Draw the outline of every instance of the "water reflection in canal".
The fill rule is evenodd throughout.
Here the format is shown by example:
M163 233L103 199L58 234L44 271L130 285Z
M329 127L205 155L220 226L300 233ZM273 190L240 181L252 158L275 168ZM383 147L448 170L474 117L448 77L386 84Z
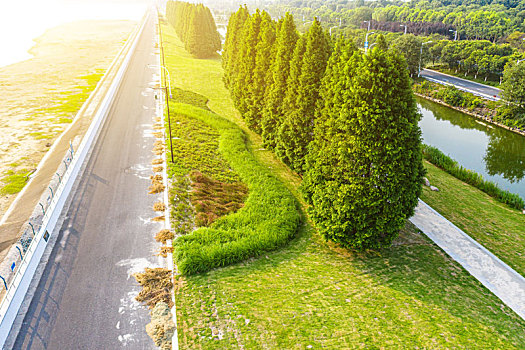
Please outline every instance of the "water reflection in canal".
M495 126L480 121L470 116L421 98L416 98L423 117L420 124L423 135L423 143L436 147L456 160L464 167L475 171L481 174L487 179L497 183L502 188L518 194L525 199L525 137Z

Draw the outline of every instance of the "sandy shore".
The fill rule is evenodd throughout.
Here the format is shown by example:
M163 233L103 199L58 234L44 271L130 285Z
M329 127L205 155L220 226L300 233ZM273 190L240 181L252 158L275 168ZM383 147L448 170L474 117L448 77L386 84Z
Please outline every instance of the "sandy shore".
M80 107L120 49L136 23L132 21L79 21L52 28L35 40L36 44L30 51L35 57L25 61L0 68L0 189L5 185L9 174L26 173L36 167L56 138L65 130ZM17 194L3 194L0 198L0 218L5 212Z

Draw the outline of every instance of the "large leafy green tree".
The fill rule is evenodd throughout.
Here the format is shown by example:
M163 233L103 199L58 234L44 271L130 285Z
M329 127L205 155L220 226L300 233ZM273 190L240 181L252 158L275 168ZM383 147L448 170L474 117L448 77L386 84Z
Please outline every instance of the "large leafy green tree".
M287 96L295 100L291 109L285 110L285 118L279 130L278 143L283 156L282 159L287 164L295 171L299 173L303 173L304 159L307 151L307 147L313 137L313 130L315 122L315 115L318 102L321 83L331 50L331 44L330 39L327 33L323 31L319 21L316 19L306 35L306 45L301 64L301 73L296 86L289 85Z
M261 122L262 135L265 146L271 148L275 147L276 132L283 119L283 104L287 89L290 72L290 66L297 41L299 37L296 28L292 14L286 13L283 22L279 28L276 41L276 50L275 59L271 69L271 75L270 79Z
M501 86L503 93L503 98L510 102L498 111L498 114L505 118L513 119L521 126L525 125L525 62L520 62L519 64L513 63L508 64L505 69Z
M404 59L395 53L375 49L365 56L355 53L350 59L342 58L339 62L346 62L344 69L333 69L331 81L338 77L335 91L331 96L332 102L325 102L307 159L307 165L302 187L306 200L311 205L308 212L323 236L348 248L366 249L388 246L414 211L421 189L421 182L423 174L420 130L418 124L420 117L412 91ZM340 55L344 55L345 50L335 50Z
M405 57L411 76L417 75L420 61L421 47L423 50L421 57L421 66L423 67L428 62L430 55L428 50L428 46L422 44L424 41L412 34L407 34L400 37L393 41L392 48L399 51Z

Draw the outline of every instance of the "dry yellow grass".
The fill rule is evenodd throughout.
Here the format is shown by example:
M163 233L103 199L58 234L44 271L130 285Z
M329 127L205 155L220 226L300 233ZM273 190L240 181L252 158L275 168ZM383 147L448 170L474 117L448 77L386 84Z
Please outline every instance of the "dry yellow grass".
M164 166L155 166L157 167L153 167L153 172L162 172L164 168L162 167Z
M161 183L157 182L153 182L151 186L149 188L149 194L154 194L163 192L165 190L165 186Z
M163 246L160 248L159 255L163 257L163 258L167 258L167 254L173 252L173 247Z
M162 212L166 210L166 206L165 204L161 202L158 202L153 205L153 210L156 211L162 211Z
M152 160L151 164L154 165L158 165L163 163L163 160L161 158L157 158L157 159Z
M152 183L157 182L162 182L163 180L163 179L162 175L158 174L156 174L151 176L150 177L150 178L152 182Z
M155 239L158 242L160 242L165 245L168 240L172 240L174 237L174 233L167 229L163 229L156 234Z
M159 216L158 216L151 219L151 221L156 222L161 222L165 220L165 216L163 215Z
M158 302L165 302L171 308L173 304L171 297L171 289L173 288L172 275L172 271L164 268L146 268L144 273L137 273L133 275L137 281L143 288L136 298L137 301L145 303L149 308L153 308Z

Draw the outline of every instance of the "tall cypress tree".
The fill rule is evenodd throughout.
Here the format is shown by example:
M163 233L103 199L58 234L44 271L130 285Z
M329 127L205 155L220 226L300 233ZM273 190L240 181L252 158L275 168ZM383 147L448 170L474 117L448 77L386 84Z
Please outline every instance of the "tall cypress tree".
M249 128L260 134L260 121L264 104L265 93L267 89L267 85L270 79L270 68L274 58L275 50L275 40L276 36L275 29L276 24L267 12L263 10L261 17L259 35L255 51L256 51L255 64L254 70L252 74L253 78L251 84L244 86L247 93L247 108L244 117Z
M284 122L289 114L297 108L297 104L296 91L300 83L299 81L301 74L303 57L306 49L306 34L299 37L294 50L293 57L290 63L290 73L287 81L286 92L281 110L282 114L281 120L276 120L276 131L274 145L276 154L281 160L287 164L290 164L290 160L287 156L285 145L292 143L290 139L293 135L290 130L289 125Z
M271 76L268 86L268 90L261 122L261 126L264 145L270 148L274 148L276 143L276 133L283 120L283 104L288 85L288 79L290 75L290 64L292 60L296 44L299 37L296 28L293 17L290 13L286 13L278 32L278 36L276 40L276 53L274 62L271 68Z
M238 72L240 47L243 38L242 35L245 22L249 16L249 13L245 5L244 7L240 7L238 11L232 14L229 20L227 30L222 58L222 63L224 70L223 80L226 88L230 88L234 83L231 81L235 80Z
M238 61L237 77L235 83L230 89L233 101L236 107L244 118L248 108L250 98L247 91L247 86L251 86L254 80L253 73L255 69L256 49L259 37L259 33L261 20L261 15L259 10L258 10L246 20L243 28Z
M315 123L315 117L321 84L331 49L330 37L324 32L317 18L306 35L306 47L301 66L301 72L298 82L296 86L289 85L287 96L295 96L295 101L294 108L285 111L285 118L279 130L278 140L280 153L284 154L283 161L289 165L293 170L299 173L303 173L304 159L307 152L307 148L313 137L313 131Z
M378 248L390 245L407 219L412 215L420 194L423 171L420 147L421 135L418 123L420 117L412 91L405 60L398 55L380 50L373 50L365 57L357 53L349 60L342 74L338 74L340 81L336 93L332 96L337 103L328 108L324 108L322 114L322 125L316 132L307 159L307 169L301 186L307 202L311 205L309 212L322 236L349 248ZM337 95L341 95L340 99L335 99Z

